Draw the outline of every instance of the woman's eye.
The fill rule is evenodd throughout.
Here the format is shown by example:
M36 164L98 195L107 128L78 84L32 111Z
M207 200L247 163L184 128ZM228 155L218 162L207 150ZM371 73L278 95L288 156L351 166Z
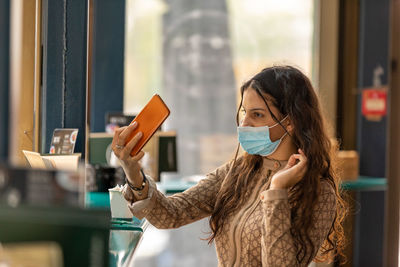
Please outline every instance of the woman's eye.
M263 116L261 113L255 112L254 115L255 117L260 118Z

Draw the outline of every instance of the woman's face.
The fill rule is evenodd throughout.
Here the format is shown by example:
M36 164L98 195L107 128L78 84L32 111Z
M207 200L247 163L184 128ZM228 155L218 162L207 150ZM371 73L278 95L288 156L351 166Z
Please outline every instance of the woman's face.
M272 117L264 101L258 93L252 88L248 88L244 91L243 96L242 107L240 113L240 126L247 127L274 126L276 122ZM282 137L285 131L279 124L274 127L270 129L270 135L271 141L275 141ZM274 114L277 119L282 120L283 117L275 106L272 101L272 97L268 94L264 94L264 97L268 104L270 109ZM287 123L287 119L281 123L285 126Z

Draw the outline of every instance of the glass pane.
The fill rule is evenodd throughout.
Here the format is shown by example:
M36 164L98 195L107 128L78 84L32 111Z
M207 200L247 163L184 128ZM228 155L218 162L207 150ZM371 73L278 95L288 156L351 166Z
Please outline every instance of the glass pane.
M311 78L311 68L313 48L314 13L313 6L314 0L305 0L301 1L293 0L283 0L279 1L273 0L227 0L229 9L230 32L232 37L232 46L234 58L234 67L237 81L241 83L265 67L275 64L287 64L294 65L300 68Z
M166 0L127 0L125 61L125 81L124 112L137 113L155 92L159 93L171 110L170 118L166 121L163 130L177 130L179 176L207 173L233 157L237 146L236 127L236 109L240 99L238 88L246 80L263 68L276 64L290 64L301 68L310 77L312 73L314 19L313 0L298 1L294 0L230 0L224 1L210 0L194 1L182 0L178 1Z

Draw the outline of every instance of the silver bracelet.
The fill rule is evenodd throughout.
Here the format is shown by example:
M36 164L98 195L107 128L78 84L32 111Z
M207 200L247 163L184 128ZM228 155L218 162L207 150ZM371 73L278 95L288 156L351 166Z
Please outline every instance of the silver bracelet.
M145 175L142 169L140 170L143 177L143 179L142 183L140 187L135 187L131 184L130 183L126 177L125 176L125 180L129 187L133 190L138 192L140 196L141 192L142 193L141 191L145 188L146 182L147 180Z

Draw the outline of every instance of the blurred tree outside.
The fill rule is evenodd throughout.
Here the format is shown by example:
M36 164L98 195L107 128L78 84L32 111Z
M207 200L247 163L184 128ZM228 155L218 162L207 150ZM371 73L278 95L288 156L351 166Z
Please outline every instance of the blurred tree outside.
M220 1L210 0L204 1L172 0L126 0L125 74L124 113L138 113L154 93L160 93L171 109L171 115L163 128L176 130L178 135L178 166L181 176L209 172L232 157L237 146L235 117L236 107L239 100L239 86L262 69L275 64L288 64L298 66L312 79L312 68L314 24L314 0L299 1L295 0L232 0Z

